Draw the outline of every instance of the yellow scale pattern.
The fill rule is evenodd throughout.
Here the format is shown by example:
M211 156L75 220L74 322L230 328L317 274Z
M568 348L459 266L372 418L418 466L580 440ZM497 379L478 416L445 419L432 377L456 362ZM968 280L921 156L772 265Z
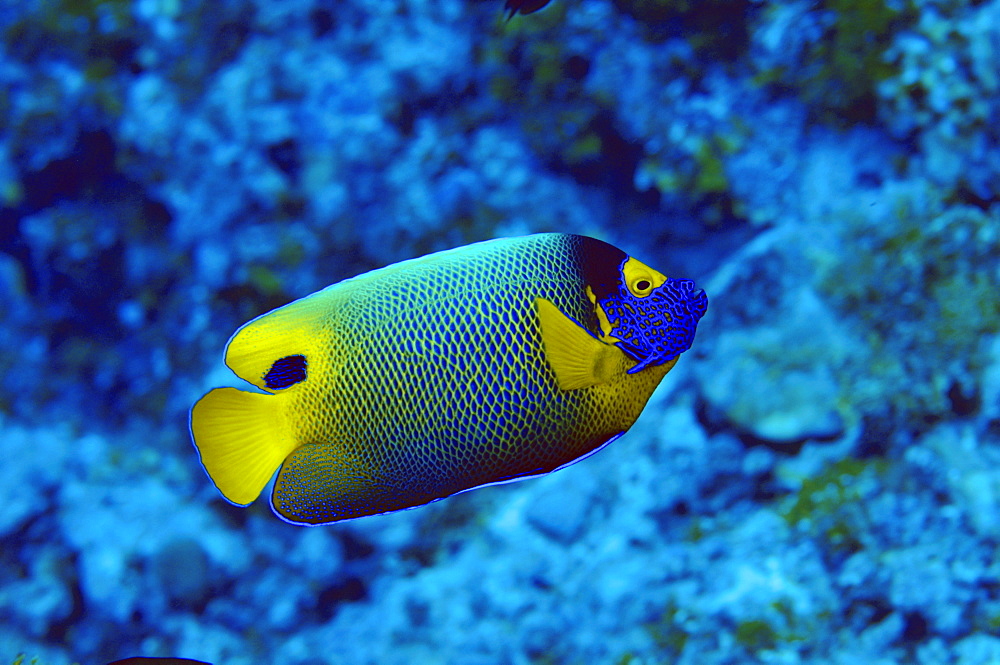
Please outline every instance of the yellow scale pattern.
M545 298L596 335L599 323L587 294L583 266L585 238L555 233L482 243L397 264L337 284L312 297L324 299L311 350L306 352L309 379L284 391L283 416L301 446L284 461L271 501L279 515L297 523L322 523L420 505L473 487L547 473L592 451L629 428L673 362L628 376L625 370L635 364L622 353L611 383L573 390L560 390L545 354L535 299Z

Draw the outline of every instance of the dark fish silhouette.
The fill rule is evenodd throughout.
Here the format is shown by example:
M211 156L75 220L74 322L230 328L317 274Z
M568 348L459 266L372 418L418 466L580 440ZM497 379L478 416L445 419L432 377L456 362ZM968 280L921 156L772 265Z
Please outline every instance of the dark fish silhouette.
M110 663L107 665L212 665L204 661L181 658L163 657L131 657Z
M506 0L504 9L507 14L507 20L510 20L515 14L519 13L523 15L529 14L538 11L550 2L550 0Z

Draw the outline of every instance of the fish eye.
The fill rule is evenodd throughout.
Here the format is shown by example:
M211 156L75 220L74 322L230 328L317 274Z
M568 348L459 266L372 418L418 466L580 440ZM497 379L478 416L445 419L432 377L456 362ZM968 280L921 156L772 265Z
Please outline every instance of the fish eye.
M637 298L643 298L650 295L657 286L663 283L666 278L644 264L633 258L629 258L620 266L621 276L620 286L623 292L627 290L630 295Z
M640 277L632 282L630 289L635 296L640 297L648 295L652 289L652 283L647 277Z

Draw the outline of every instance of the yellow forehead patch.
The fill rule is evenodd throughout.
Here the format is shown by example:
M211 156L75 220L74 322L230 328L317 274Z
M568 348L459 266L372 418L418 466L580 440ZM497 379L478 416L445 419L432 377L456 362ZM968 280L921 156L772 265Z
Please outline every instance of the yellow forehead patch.
M622 273L625 284L631 294L636 297L644 297L663 284L667 279L664 275L634 258L629 257L622 266Z

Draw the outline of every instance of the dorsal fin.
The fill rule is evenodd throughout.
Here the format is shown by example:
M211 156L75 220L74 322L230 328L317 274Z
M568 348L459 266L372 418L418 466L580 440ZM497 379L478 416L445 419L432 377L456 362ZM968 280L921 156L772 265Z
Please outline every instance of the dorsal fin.
M614 373L615 367L622 362L621 351L596 339L583 327L561 312L555 304L545 298L537 298L535 302L539 318L546 359L555 374L560 390L578 389L609 382Z

